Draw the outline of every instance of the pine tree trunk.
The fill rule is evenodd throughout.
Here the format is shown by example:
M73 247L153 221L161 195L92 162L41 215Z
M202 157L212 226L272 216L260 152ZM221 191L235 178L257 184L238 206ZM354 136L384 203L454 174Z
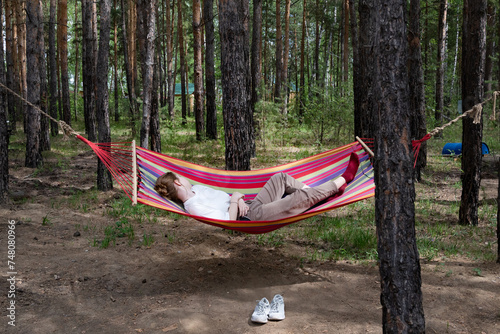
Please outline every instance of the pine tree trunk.
M107 143L111 142L111 138L109 118L108 74L109 49L110 31L110 14L111 0L101 0L100 5L100 24L99 43L97 65L97 95L96 93L97 107L98 139L100 143ZM113 189L113 184L111 174L99 158L98 160L97 177L97 188L101 191L107 191Z
M469 110L476 104L483 101L483 91L486 44L486 18L487 0L464 0L463 18L462 59L462 103L463 111ZM459 214L459 223L463 225L478 225L478 219L479 191L480 189L482 157L482 133L483 123L482 112L478 124L474 124L474 119L469 116L463 118L462 151L462 193Z
M455 50L452 75L450 81L450 88L449 97L452 98L454 97L454 92L456 77L458 59L459 53L459 49L460 25L460 21L461 17L457 14L456 25Z
M444 107L444 70L445 66L446 38L446 28L447 12L448 0L440 0L439 20L438 27L437 61L436 82L436 88L435 101L436 105L435 110L435 119L438 125L442 124L442 115Z
M171 19L170 13L170 9L171 1L166 1L166 36L167 34L166 43L167 73L167 99L168 111L170 119L172 120L174 116L174 105L175 91L173 61L173 22L172 24L173 17L173 13ZM175 3L172 7L172 11L175 9Z
M61 73L61 79L63 115L63 119L67 124L71 124L70 96L69 91L68 64L68 50L67 41L68 37L67 32L67 25L68 21L67 16L67 0L59 0L58 11L58 27L57 31L58 35L58 45L60 61Z
M36 106L40 107L40 62L44 52L41 48L41 41L44 36L39 36L39 25L43 23L39 16L40 12L40 0L28 0L26 4L26 13L30 18L26 23L26 39L28 40L26 54L27 67L29 70L27 77L27 83L28 101ZM42 158L40 150L40 112L36 109L28 105L26 111L26 152L25 167L36 168L42 166Z
M165 3L166 2L162 1L158 4L159 8L161 4L161 11L158 7L157 23L158 27L157 29L159 35L157 39L157 43L156 47L157 53L159 84L159 99L160 107L162 108L166 105L165 86L165 72L164 72L166 68L165 53L166 44L165 43L166 36L165 29L166 31L164 15L165 11Z
M83 34L82 49L82 61L83 83L84 105L85 126L88 139L93 142L97 141L96 115L95 102L95 75L96 71L95 66L95 48L92 19L94 15L93 12L93 5L91 0L82 0L82 30Z
M45 55L44 27L44 24L39 24L38 28L39 30L38 34L41 36L40 41L40 48L42 55L40 58L40 107L43 112L47 113L47 106L48 102L47 93L47 67ZM40 149L42 151L48 151L51 149L50 136L50 128L49 119L43 116L41 119ZM44 14L42 4L39 7L39 16L42 23L43 21Z
M50 97L49 106L49 113L53 118L57 119L57 106L58 96L57 98L58 91L57 87L56 48L55 40L56 36L56 10L57 0L51 0L50 4L49 33L48 37L49 45L48 55L49 65L49 76L50 80L49 85L49 93ZM55 121L51 121L51 132L52 136L56 136L58 133L58 125Z
M414 141L423 138L427 132L426 126L425 103L425 88L423 78L423 74L420 38L421 34L420 25L420 0L410 0L409 30L408 38L409 44L409 70L408 68L410 87L410 109L411 137ZM424 141L421 146L414 170L414 177L416 181L421 181L421 169L426 166L427 158L427 145Z
M5 0L5 24L6 28L5 33L5 57L7 67L6 76L6 84L8 88L18 93L18 87L16 86L15 71L15 62L17 52L16 51L14 39L14 30L12 26L12 0ZM17 102L12 94L7 94L7 114L9 119L11 131L15 132L16 128L17 112Z
M306 0L303 0L303 12L302 29L302 33L300 51L301 52L300 59L300 77L299 100L299 121L302 121L304 114L304 110L306 98L305 91L305 46L306 24Z
M25 7L26 3L19 1L13 1L16 14L17 42L17 47L18 51L17 53L18 61L19 91L24 98L27 98L27 46L26 42L27 36L26 32ZM25 104L22 100L18 100L18 110L20 113L20 115L28 115ZM26 117L24 123L26 127Z
M344 0L344 15L343 46L343 81L346 82L348 81L349 73L349 14L350 16L349 9L349 0Z
M7 121L6 95L4 90L0 89L0 204L6 203L9 189L9 158L8 154L9 136ZM2 42L0 45L0 84L6 85L4 61L4 46ZM3 21L2 17L3 13L3 2L0 0L0 26L3 26Z
M128 0L128 31L127 29L128 42L127 40L129 60L128 58L131 74L131 84L135 97L140 96L140 88L137 82L137 47L136 43L137 37L137 0ZM134 118L139 116L139 106L136 105L132 110L135 112ZM137 104L136 100L133 102Z
M192 26L193 24L194 62L194 111L196 127L196 139L199 141L203 139L205 130L204 129L204 112L203 89L202 55L202 42L201 19L201 0L193 0L193 19Z
M358 26L357 22L356 9L354 0L349 0L350 22L351 35L351 39L353 54L353 93L354 115L354 135L362 138L366 138L361 134L363 133L362 126L362 116L363 118L361 103L364 94L363 89L363 82L361 75L360 63L359 54L358 31Z
M497 167L498 183L497 204L497 245L500 245L500 157L497 162ZM497 263L500 263L500 246L497 246Z
M494 38L487 38L486 47L485 70L484 86L484 90L485 98L491 97L492 84L491 83L492 79L493 59L492 61L493 54ZM489 32L493 36L494 27L495 23L495 10L492 2L488 1L487 18L487 35Z
M183 32L182 9L182 1L178 0L177 4L178 6L178 32L177 30L178 38L178 47L180 50L180 66L181 88L181 92L182 114L182 125L188 124L186 119L187 115L186 96L186 77L185 73L186 73L185 61L184 40Z
M161 153L161 143L160 126L159 103L158 97L159 81L159 68L161 63L159 59L158 52L154 52L156 53L156 61L153 68L152 98L151 103L150 130L150 142L151 150L156 152Z
M283 64L283 45L281 29L281 21L280 4L280 0L276 0L276 53L275 57L276 63L275 72L276 70L275 79L274 99L277 103L281 102L281 91Z
M217 113L216 102L215 79L215 43L213 5L213 0L204 0L203 5L204 5L203 18L205 25L206 42L205 59L205 78L206 100L206 112L207 116L206 125L206 134L208 139L217 139Z
M291 0L285 0L285 32L284 41L285 48L284 46L283 68L282 75L283 79L282 80L282 84L284 88L283 109L283 115L288 113L287 107L289 95L288 76L288 62L290 50L290 40L289 42L290 34L290 12Z
M130 46L128 45L127 30L126 9L124 4L124 0L121 0L122 18L122 38L124 57L124 64L126 75L127 89L129 101L130 123L132 137L135 137L136 133L135 126L135 117L137 108L135 90L134 91L133 80L132 66L130 63L130 57L128 53Z
M249 170L252 151L253 129L253 124L250 101L251 78L249 73L250 69L248 62L249 58L249 42L248 19L249 15L248 0L219 0L219 28L221 43L221 62L224 124L225 131L226 163L226 170Z
M156 21L156 16L157 0L151 0L149 1L139 2L146 8L143 8L144 30L145 35L144 46L145 51L142 55L143 71L142 75L143 91L143 107L141 131L140 138L141 146L145 148L149 148L150 126L153 103L153 91L153 78L155 58L155 43Z
M114 118L115 122L119 122L120 117L119 112L119 101L118 78L118 30L117 15L113 15L114 38L114 48L113 52L114 58L113 62L114 70L114 85L113 83L114 89ZM113 6L116 11L117 5L117 0L114 0Z
M255 111L255 104L260 100L260 96L259 92L261 80L262 73L261 72L261 61L260 57L261 53L261 44L262 22L262 0L253 0L253 10L252 33L252 41L251 62L252 84L252 113L256 112Z
M80 72L79 65L79 48L78 27L79 23L78 16L78 1L75 1L75 27L74 31L75 37L74 36L75 49L75 56L74 79L74 90L73 94L74 104L74 120L76 121L78 120L77 113L77 99L79 95L79 70Z
M315 11L315 34L314 53L313 70L314 84L318 86L319 86L320 75L319 72L319 56L320 50L319 52L320 46L320 4L319 0L316 0Z
M375 47L373 40L371 38L371 34L376 27L371 25L375 24L370 21L370 15L372 15L370 6L361 6L361 1L359 1L359 6L358 10L360 23L359 26L358 48L359 64L359 71L358 71L360 92L359 97L359 113L355 116L359 122L359 126L355 133L361 138L374 138L374 125L371 124L371 109L377 102L370 90L373 84L372 80L376 80L369 74L373 59L371 57L371 49Z
M414 189L411 150L408 71L407 66L408 49L405 13L407 4L405 0L363 0L359 2L360 24L360 35L365 31L369 34L365 38L372 43L366 45L367 71L363 80L367 79L371 84L369 93L377 103L370 104L370 115L372 115L375 138L374 172L375 176L375 214L381 282L381 298L384 333L425 333L425 324L422 300L420 263L415 234L415 224Z

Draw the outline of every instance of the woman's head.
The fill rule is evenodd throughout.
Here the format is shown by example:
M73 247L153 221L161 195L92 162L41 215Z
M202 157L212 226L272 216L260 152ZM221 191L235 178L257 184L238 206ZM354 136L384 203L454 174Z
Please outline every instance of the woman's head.
M179 198L177 192L175 181L179 181L177 175L171 172L167 172L159 177L156 181L154 189L161 196L165 198L173 201L177 203L182 204L182 202Z

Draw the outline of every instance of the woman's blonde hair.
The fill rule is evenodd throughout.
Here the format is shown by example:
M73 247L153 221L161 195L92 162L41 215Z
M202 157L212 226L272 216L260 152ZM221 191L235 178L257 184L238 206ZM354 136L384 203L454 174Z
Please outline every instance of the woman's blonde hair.
M154 189L161 196L165 198L173 201L179 204L182 204L182 201L178 198L177 191L173 182L179 179L173 172L167 172L159 177L156 181Z

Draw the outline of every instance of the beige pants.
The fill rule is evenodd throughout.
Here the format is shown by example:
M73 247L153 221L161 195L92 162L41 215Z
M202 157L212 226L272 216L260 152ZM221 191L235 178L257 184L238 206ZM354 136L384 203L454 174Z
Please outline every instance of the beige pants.
M257 195L254 200L249 203L250 209L247 216L251 221L272 220L277 220L300 214L319 202L333 195L338 191L337 187L333 181L328 181L321 185L313 188L304 188L305 184L284 173L278 173L271 177Z

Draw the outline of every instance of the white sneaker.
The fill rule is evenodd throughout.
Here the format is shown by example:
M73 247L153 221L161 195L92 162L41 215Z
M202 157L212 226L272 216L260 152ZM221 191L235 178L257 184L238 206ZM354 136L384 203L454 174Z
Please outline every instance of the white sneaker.
M284 300L282 296L278 294L276 295L275 295L270 305L270 309L268 317L269 320L281 320L285 319L285 315Z
M260 323L267 323L268 319L268 315L270 310L270 305L268 300L265 297L260 300L256 306L254 311L251 317L251 321L253 322Z

